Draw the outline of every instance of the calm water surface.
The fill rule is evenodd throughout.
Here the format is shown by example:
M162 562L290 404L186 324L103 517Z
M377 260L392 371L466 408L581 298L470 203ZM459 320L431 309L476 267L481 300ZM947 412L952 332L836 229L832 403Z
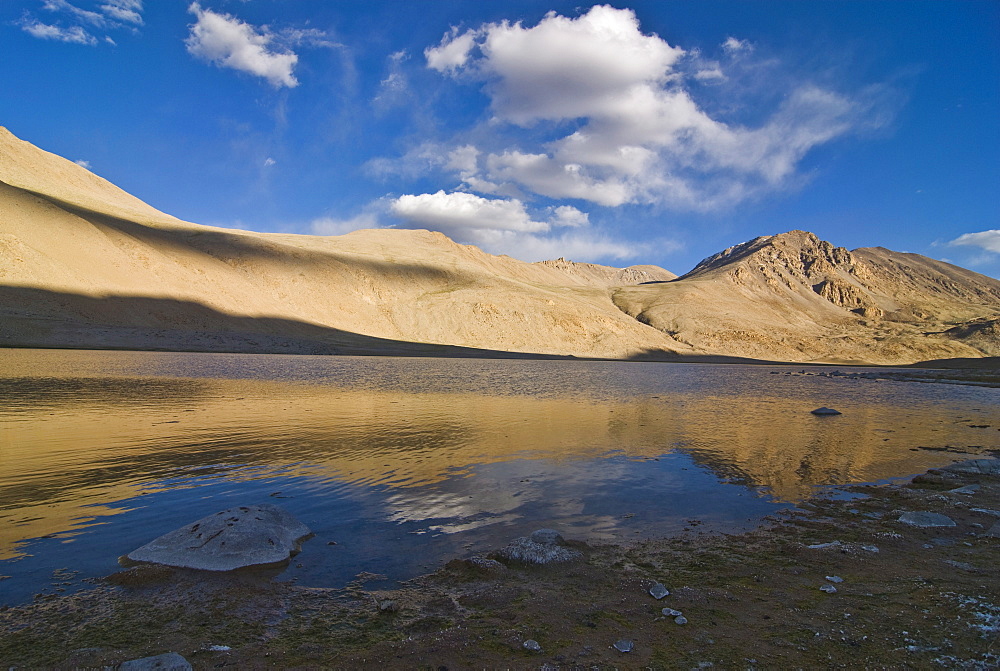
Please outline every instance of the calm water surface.
M0 576L0 603L14 604L116 571L117 557L176 527L234 505L271 501L287 508L317 533L281 577L309 585L342 585L362 570L404 580L453 558L487 551L543 525L591 542L631 540L680 532L694 518L707 530L734 531L754 525L762 516L837 485L905 476L1000 446L1000 390L954 385L840 379L797 374L824 369L733 365L13 350L0 350ZM821 404L842 410L841 417L815 417L808 412Z

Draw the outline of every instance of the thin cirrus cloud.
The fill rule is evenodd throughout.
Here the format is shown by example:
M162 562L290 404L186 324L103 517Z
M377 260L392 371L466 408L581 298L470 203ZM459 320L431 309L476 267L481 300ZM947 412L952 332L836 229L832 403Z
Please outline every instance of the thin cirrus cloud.
M571 124L576 130L545 142L527 146L516 143L482 152L474 169L462 171L463 188L484 193L511 193L514 189L554 199L579 199L610 207L631 204L654 204L685 211L720 211L796 183L798 164L811 149L854 131L866 109L863 103L806 82L787 91L783 104L755 128L712 118L691 96L682 64L691 54L653 34L643 33L633 10L597 5L576 19L550 12L533 28L510 22L490 23L461 33L453 29L424 53L428 67L458 80L480 82L489 98L493 124L512 129ZM730 37L722 47L723 53L745 55L753 51L750 43ZM725 81L721 66L695 72L693 79Z
M24 15L19 25L25 32L37 38L93 46L102 41L114 45L114 41L109 34L112 30L125 29L134 30L143 24L142 12L143 8L142 0L107 0L98 6L98 11L84 9L64 0L44 0L41 9L48 13L45 21L30 14Z
M203 8L195 1L189 7L189 12L197 17L196 23L190 27L190 33L185 42L189 53L215 65L248 73L265 79L276 88L297 86L299 82L292 73L299 56L290 50L273 51L277 37L265 28L258 29L229 14L221 14Z

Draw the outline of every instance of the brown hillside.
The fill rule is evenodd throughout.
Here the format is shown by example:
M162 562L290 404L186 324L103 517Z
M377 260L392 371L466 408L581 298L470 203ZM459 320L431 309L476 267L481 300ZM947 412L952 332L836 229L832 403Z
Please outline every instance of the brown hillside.
M34 147L0 129L0 285L7 290L0 306L0 344L27 346L69 346L272 351L338 351L366 353L417 353L421 343L513 352L617 358L690 349L621 313L610 300L608 285L627 270L573 263L531 264L488 254L429 231L369 230L336 237L266 234L199 226L163 214L74 163ZM666 270L635 271L636 277L669 276Z
M896 363L952 357L979 357L997 352L996 321L1000 314L1000 282L954 266L913 254L903 254L881 249L860 249L853 252L834 246L807 232L794 231L780 235L761 237L705 259L690 272L674 282L617 289L614 300L622 310L697 349L713 353L801 361Z

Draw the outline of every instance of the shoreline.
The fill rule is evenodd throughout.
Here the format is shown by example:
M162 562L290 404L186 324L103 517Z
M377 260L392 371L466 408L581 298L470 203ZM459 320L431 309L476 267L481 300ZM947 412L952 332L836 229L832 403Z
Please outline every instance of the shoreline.
M842 487L857 499L818 499L768 518L758 529L735 535L699 533L695 522L681 535L627 544L588 545L568 542L585 555L575 562L537 567L502 567L460 559L389 590L366 589L376 574L363 574L341 589L307 588L273 580L274 574L252 571L209 575L154 566L135 567L115 573L83 591L0 610L0 663L13 668L113 668L124 661L169 652L181 653L195 668L619 668L806 668L852 666L993 669L1000 660L1000 572L994 563L1000 532L1000 459L963 462L987 465L972 473L955 465L918 475L908 482ZM935 512L953 519L955 527L920 528L898 521L907 511ZM682 611L688 623L678 624L660 612L664 607ZM658 601L647 592L658 581L671 593ZM623 639L634 644L626 654L611 646ZM537 641L540 651L525 649L527 640Z

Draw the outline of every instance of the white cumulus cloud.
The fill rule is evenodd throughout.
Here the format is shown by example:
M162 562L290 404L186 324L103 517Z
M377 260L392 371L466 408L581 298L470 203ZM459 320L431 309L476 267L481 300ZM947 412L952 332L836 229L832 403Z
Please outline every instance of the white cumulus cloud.
M865 107L840 94L806 83L788 90L783 104L754 128L714 118L697 103L687 88L680 64L687 52L654 34L642 32L634 11L597 5L575 19L550 12L534 27L509 22L491 23L463 32L453 29L438 46L425 50L428 68L482 82L494 115L494 127L533 127L547 123L553 133L568 125L574 131L544 142L465 150L463 166L455 171L468 190L492 194L510 194L522 190L547 197L581 199L612 207L630 203L661 204L678 209L704 211L728 208L753 197L785 187L795 179L798 163L811 149L852 131ZM717 83L727 80L718 64L712 63L694 73L694 80ZM723 51L749 53L753 45L730 37L723 46Z
M565 205L547 208L545 218L533 218L522 201L514 198L487 199L470 193L439 191L433 194L403 195L390 202L389 210L406 228L424 228L442 232L460 243L476 245L491 253L506 254L528 261L566 256L579 259L594 260L604 258L620 259L635 256L636 250L588 229L589 215L573 207Z
M977 247L989 252L1000 254L1000 230L994 229L980 232L964 234L953 240L948 243L951 246L970 246Z
M203 8L196 2L189 5L189 11L197 16L197 22L190 27L190 34L185 43L189 53L208 62L224 67L246 72L266 79L276 88L297 86L298 82L292 72L299 56L290 50L278 52L272 50L275 36L266 29L258 29L228 14L220 14Z
M459 36L457 28L453 28L450 33L446 33L441 42L438 46L425 49L424 54L429 67L442 72L454 70L466 64L470 51L475 44L476 32L469 31Z

